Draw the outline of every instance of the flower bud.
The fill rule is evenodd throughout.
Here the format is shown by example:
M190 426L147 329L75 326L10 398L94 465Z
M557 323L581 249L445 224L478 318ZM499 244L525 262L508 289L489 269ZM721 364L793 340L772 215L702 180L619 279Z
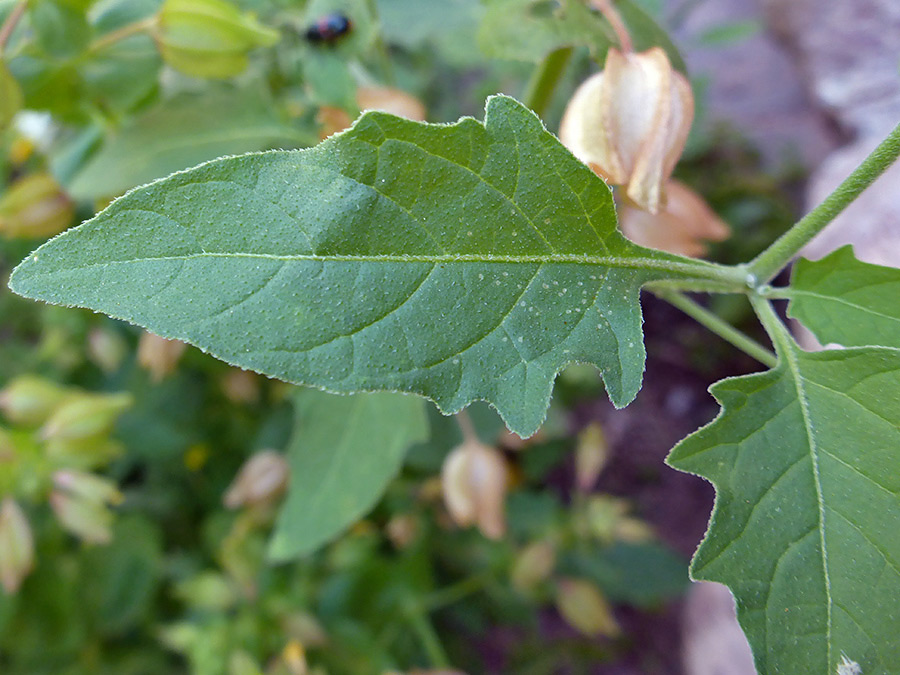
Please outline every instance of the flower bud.
M571 626L584 635L591 637L600 636L614 637L620 634L620 629L616 622L608 603L593 583L582 579L563 579L558 583L556 597L557 608L564 619Z
M44 448L47 458L56 463L82 470L90 470L104 466L123 453L124 447L120 442L104 437L91 437L83 439L60 439L52 438L46 441Z
M356 101L361 111L378 110L411 120L426 121L426 112L423 103L415 97L399 89L388 87L359 87L356 93Z
M119 415L132 405L133 399L129 393L117 394L81 394L66 401L54 412L41 429L42 440L78 441L100 437L109 433Z
M57 234L65 229L71 224L74 214L74 205L53 177L46 173L30 174L19 179L8 187L0 199L0 234L12 238L42 238Z
M8 432L2 427L0 427L0 466L5 462L11 462L15 460L16 450L13 440Z
M628 516L629 504L625 500L605 495L594 495L586 502L585 518L589 534L599 540L608 544L616 541L641 542L652 538L653 532L650 526L634 517Z
M444 500L450 516L457 525L463 527L475 524L484 536L493 539L500 539L505 531L504 501L508 482L508 469L504 457L498 450L475 441L467 441L453 450L444 461L441 475Z
M54 491L49 496L50 504L57 518L64 529L88 543L103 544L109 543L112 538L113 513L101 502L97 502L64 492Z
M420 530L419 523L415 516L408 513L394 515L387 523L385 528L387 536L395 547L400 550L407 548L416 538Z
M309 647L319 647L328 642L328 636L321 624L313 615L305 611L292 608L294 610L282 617L281 624L283 632L289 637Z
M23 375L10 382L0 393L0 409L9 420L14 423L29 426L39 425L45 422L53 412L69 394L65 389L48 380L30 375Z
M179 583L175 590L177 596L193 610L207 610L217 612L223 612L234 606L238 599L235 589L226 577L216 572L208 571L196 575Z
M247 652L241 649L232 652L229 658L228 665L227 675L263 675L263 670L252 656Z
M119 334L113 331L102 329L94 329L89 333L87 347L89 358L102 370L106 373L116 372L127 354L128 349L125 342Z
M231 368L222 379L221 384L222 390L228 400L236 404L251 404L259 401L260 395L260 387L259 376L250 371L244 370L237 368Z
M347 112L342 108L335 106L323 105L318 108L316 115L316 121L319 126L319 139L323 140L334 134L346 129L351 125L353 120Z
M53 475L53 483L55 487L74 497L99 503L120 504L124 497L111 480L89 473L68 469L56 471Z
M281 453L274 450L264 450L255 454L245 462L225 494L223 502L226 507L233 509L243 506L252 506L271 502L283 493L288 483L290 470L287 462Z
M11 122L21 107L23 102L23 97L21 89L17 81L13 76L4 62L0 60L0 131L4 130Z
M24 513L14 499L6 497L0 507L0 584L8 594L15 593L34 566L34 546L32 532Z
M555 567L556 561L556 552L553 544L547 541L536 541L525 547L517 556L511 572L512 585L520 591L528 592L550 577Z
M282 659L290 674L293 675L308 675L309 671L306 657L306 653L302 643L296 640L290 640L286 645L282 651Z
M186 343L176 340L170 340L145 331L141 336L138 347L137 359L140 366L149 372L152 380L157 383L161 381L168 375L174 372L177 364L187 347Z
M240 11L237 7L223 0L165 0L159 14L155 37L163 59L170 66L188 75L199 77L224 79L239 74L245 70L248 64L248 52L257 47L267 47L276 44L280 36L277 32L261 24L253 14Z
M659 46L642 53L623 53L612 47L608 52L604 70L592 76L580 86L568 104L560 126L559 139L580 159L611 184L625 186L626 195L643 209L656 214L663 200L663 187L683 151L693 118L694 104L690 84L684 76L673 69L665 52Z
M675 179L668 181L666 188L666 200L660 211L656 215L624 203L619 212L620 228L625 235L637 244L682 255L701 256L706 252L705 242L725 240L730 234L729 226L721 220L698 194Z
M609 451L601 424L595 422L588 425L578 434L575 456L576 486L581 492L589 492L593 487L609 458Z

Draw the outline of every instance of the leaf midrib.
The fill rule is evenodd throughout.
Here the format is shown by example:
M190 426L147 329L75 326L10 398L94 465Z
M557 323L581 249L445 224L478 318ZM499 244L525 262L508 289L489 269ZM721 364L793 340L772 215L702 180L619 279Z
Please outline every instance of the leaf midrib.
M686 263L642 257L596 256L572 254L526 255L442 254L415 255L363 254L278 254L231 252L202 252L182 255L147 257L97 262L68 268L63 271L82 270L110 266L149 262L166 262L210 258L261 259L288 262L292 261L382 263L433 263L538 264L569 264L656 270L694 274L713 269L701 263ZM39 251L31 260L35 261L41 256Z
M826 638L827 660L829 669L832 661L832 609L834 602L832 596L831 585L828 564L828 554L825 533L825 505L818 461L818 449L809 409L809 402L804 385L805 380L801 374L796 353L792 344L786 344L783 349L783 355L793 378L803 421L804 428L808 441L809 453L816 492L819 520L818 528L822 553L822 565L826 598ZM787 338L785 342L791 339Z

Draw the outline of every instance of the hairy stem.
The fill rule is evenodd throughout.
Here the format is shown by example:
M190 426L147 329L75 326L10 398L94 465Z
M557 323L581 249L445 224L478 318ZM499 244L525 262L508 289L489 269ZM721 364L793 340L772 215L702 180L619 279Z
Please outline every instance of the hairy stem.
M758 361L769 367L774 367L777 361L775 354L739 330L729 324L712 312L680 293L669 291L656 291L655 294L693 318L699 323L723 339Z
M767 283L816 235L822 230L886 170L900 155L900 123L885 140L820 204L798 222L750 263L749 271L754 275L758 283Z
M156 21L156 17L154 16L131 23L109 32L101 36L89 45L86 52L90 54L100 51L120 41L137 34L150 30L154 25Z
M547 54L534 71L528 84L524 97L524 103L540 117L543 116L551 100L559 79L566 67L573 52L572 47L562 47Z
M20 0L13 8L0 28L0 54L24 14L27 7L27 0Z
M422 609L418 607L410 607L407 613L411 628L418 638L432 666L436 668L446 668L450 665L449 660L437 634L429 619Z
M727 282L698 279L665 279L646 283L642 288L655 294L670 292L684 292L730 294L746 294L750 289L744 282L734 281Z
M769 300L752 293L749 297L754 310L766 330L776 349L776 353L780 356L789 345L791 339L784 324L776 313Z
M388 84L392 86L396 84L396 78L388 47L379 28L375 36L374 44L376 51L382 76ZM370 14L378 24L379 14L377 4L375 0L366 0L366 6Z
M472 576L465 578L460 581L430 593L423 601L424 606L430 611L434 611L455 603L467 596L483 589L490 580L488 575L482 574Z
M601 13L611 26L616 35L620 47L623 52L628 53L633 52L633 43L631 37L625 24L618 12L614 7L611 0L590 0L590 4Z

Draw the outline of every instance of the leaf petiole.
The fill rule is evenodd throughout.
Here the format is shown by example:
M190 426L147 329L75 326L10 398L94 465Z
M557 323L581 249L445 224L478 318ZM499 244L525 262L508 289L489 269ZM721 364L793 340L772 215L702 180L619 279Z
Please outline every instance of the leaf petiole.
M156 23L156 15L148 18L142 19L125 25L102 35L89 45L86 51L86 55L93 54L106 48L120 41L125 39L152 29Z
M792 340L784 324L775 311L769 300L755 294L751 294L749 298L755 312L770 338L775 348L776 353L779 358L782 356Z
M532 75L523 98L524 104L542 118L550 102L559 79L568 63L573 51L572 47L562 47L547 54L538 65Z
M0 28L0 55L4 47L24 14L28 4L27 0L20 0L14 7Z
M718 316L681 293L670 291L655 291L654 295L668 302L726 341L750 356L767 366L774 367L778 361L775 354L739 330L727 323Z
M423 608L415 604L411 604L407 607L406 616L413 631L417 636L432 666L436 668L446 668L450 666L449 658L435 630Z

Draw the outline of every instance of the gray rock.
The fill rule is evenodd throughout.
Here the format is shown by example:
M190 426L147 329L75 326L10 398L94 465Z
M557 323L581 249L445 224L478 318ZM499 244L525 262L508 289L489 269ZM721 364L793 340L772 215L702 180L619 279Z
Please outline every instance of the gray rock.
M811 94L855 138L850 144L830 155L811 175L806 196L807 209L811 209L830 193L900 121L900 3L895 0L844 0L824 3L819 0L765 0L769 21L795 55L806 77ZM844 244L854 244L858 258L882 265L900 266L900 170L896 165L872 186L805 249L803 254L816 259Z
M734 600L729 590L723 585L700 581L692 586L685 602L684 621L683 665L686 675L756 675L751 649L735 618Z

